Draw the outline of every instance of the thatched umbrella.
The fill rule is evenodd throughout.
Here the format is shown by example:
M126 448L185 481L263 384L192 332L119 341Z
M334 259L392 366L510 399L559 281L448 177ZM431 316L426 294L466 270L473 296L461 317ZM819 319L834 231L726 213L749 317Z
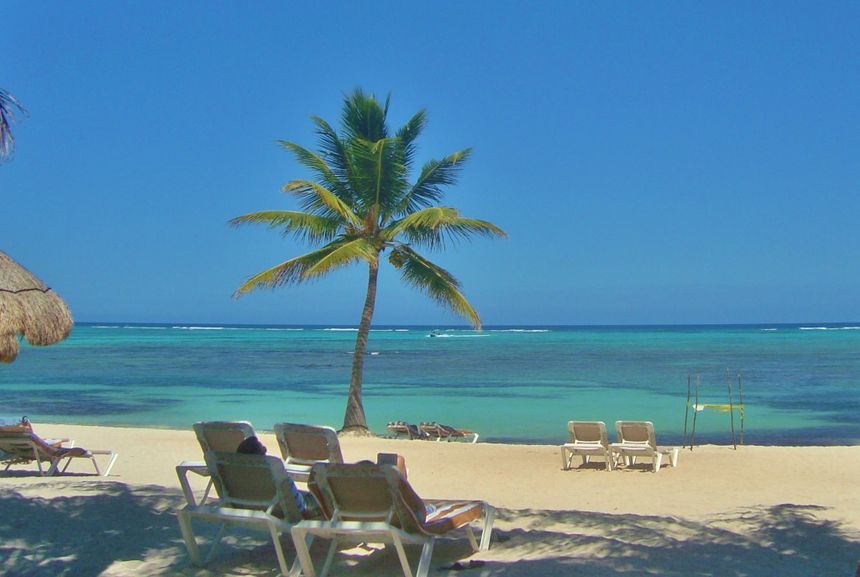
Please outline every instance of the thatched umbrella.
M19 350L18 335L23 335L32 345L47 345L55 343L67 337L73 325L71 314L65 302L41 281L3 252L0 250L0 361L9 363L15 359Z

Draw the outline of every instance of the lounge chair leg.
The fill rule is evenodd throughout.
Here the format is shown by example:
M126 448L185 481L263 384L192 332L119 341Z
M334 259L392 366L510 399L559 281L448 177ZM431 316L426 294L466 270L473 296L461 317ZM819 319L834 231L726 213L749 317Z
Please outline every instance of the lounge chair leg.
M479 551L479 545L477 541L475 536L474 531L471 525L466 525L465 528L470 545L473 551Z
M227 525L226 523L222 523L215 538L214 537L213 543L205 559L205 563L209 563L222 539L226 529Z
M429 571L429 567L434 545L435 538L429 537L423 546L420 558L416 577L427 577Z
M569 462L567 458L567 452L565 448L561 446L561 450L562 466L563 470L568 470L569 468Z
M677 447L673 448L670 454L670 463L673 468L677 466L680 451Z
M38 463L40 472L40 476L52 476L57 474L62 458L58 458L51 461L51 465L46 472L43 472L41 462L38 458L36 463Z
M293 539L297 555L289 571L289 577L300 577L302 573L302 567L300 561L299 546L295 541L295 536ZM313 534L308 533L304 538L301 538L302 543L307 551L309 552L309 548L312 543L314 538Z
M201 565L201 559L199 547L194 534L190 515L184 511L179 511L177 515L182 535L185 542L188 553L193 565Z
M214 482L213 479L210 478L208 482L202 497L200 501L201 504L205 504L210 492Z
M655 453L653 457L653 472L655 473L659 472L661 466L662 460L662 454L660 453Z
M334 558L337 551L338 539L336 534L332 539L329 547L320 577L327 577L333 564Z
M481 536L480 550L484 551L488 550L490 546L496 511L492 505L485 504L485 514L484 523Z
M606 470L608 471L612 471L614 458L611 452L609 452L604 454L604 457L606 465Z
M584 465L588 464L590 460L590 456L588 455L583 455L581 456L582 464Z
M291 529L291 533L297 554L297 561L301 568L301 573L306 577L315 577L316 573L313 564L309 551L309 545L313 538L307 531L300 527L296 526Z
M112 451L109 453L111 457L107 466L102 476L107 477L110 473L119 455ZM98 466L97 469L98 471Z
M290 571L287 566L286 560L282 546L280 542L280 533L273 523L269 522L268 524L270 533L277 557L280 570L283 577L289 577Z
M398 555L404 575L404 577L414 577L408 563L408 559L405 553L402 542L396 533L392 532L392 540ZM432 537L430 541L423 546L426 548L429 542L432 551ZM424 556L424 550L422 550L422 561Z

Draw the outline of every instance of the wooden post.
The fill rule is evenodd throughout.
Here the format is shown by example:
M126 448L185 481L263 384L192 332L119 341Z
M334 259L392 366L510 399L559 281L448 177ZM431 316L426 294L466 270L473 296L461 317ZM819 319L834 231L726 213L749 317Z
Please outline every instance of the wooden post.
M693 451L698 410L699 394L700 376L701 375L697 374L695 388L695 402L691 435L690 440L690 450Z
M730 419L732 438L734 449L737 450L737 445L734 424L734 409L733 402L732 385L732 381L730 375L729 369L727 367L726 372L726 376L725 378L728 390Z
M740 404L740 444L743 445L744 443L744 431L745 409L745 405L743 397L743 389L741 373L739 370L737 373L737 379L739 396Z
M688 372L687 395L685 409L685 417L684 428L683 443L682 448L686 447L687 443L687 438L688 416L690 408L691 384L691 374Z

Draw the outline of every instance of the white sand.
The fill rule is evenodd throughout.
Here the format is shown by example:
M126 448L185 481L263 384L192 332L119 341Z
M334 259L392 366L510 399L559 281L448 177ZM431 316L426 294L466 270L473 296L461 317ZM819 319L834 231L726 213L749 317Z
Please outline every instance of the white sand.
M654 575L683 576L853 576L860 554L860 447L728 447L706 446L682 452L678 467L651 474L649 467L609 472L596 467L562 472L558 447L356 439L342 441L345 460L374 459L377 452L399 452L407 458L412 486L425 498L479 498L499 507L495 541L490 551L472 555L465 539L441 540L434 551L431 575L510 576L582 575L592 577ZM73 437L84 448L113 448L121 454L110 478L91 477L89 463L78 459L65 477L39 478L34 467L17 466L0 478L0 575L114 575L277 575L275 555L264 534L234 531L205 568L190 566L173 513L183 502L173 466L184 459L201 459L193 432L183 431L36 424L37 433L45 437ZM400 575L393 551L359 555L340 554L333 575ZM485 560L484 567L458 572L437 569L458 560ZM261 440L277 454L273 436L264 434ZM324 547L311 549L315 559L321 565ZM202 526L202 534L212 536L215 529ZM408 550L416 564L418 549Z

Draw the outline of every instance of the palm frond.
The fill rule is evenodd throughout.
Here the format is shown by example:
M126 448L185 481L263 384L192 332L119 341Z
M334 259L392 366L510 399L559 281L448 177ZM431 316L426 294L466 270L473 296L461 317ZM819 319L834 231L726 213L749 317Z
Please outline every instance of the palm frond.
M27 116L27 111L13 95L0 88L0 160L9 156L14 148L15 141L11 126L15 120L15 112L16 110L23 115Z
M346 265L357 260L371 260L377 258L377 253L373 247L366 239L342 237L317 250L288 260L252 276L235 291L234 296L238 297L248 292L263 288L273 288L290 284L298 284L322 276L335 269Z
M346 143L339 137L337 133L324 119L314 116L310 116L316 127L320 151L323 157L340 181L350 185L349 198L352 198L356 175L348 150Z
M412 213L393 223L384 230L386 240L392 241L401 235L409 242L433 249L440 248L445 244L445 240L454 241L465 240L474 235L506 237L506 233L501 228L490 222L478 219L461 217L456 209L449 207L428 207Z
M372 142L361 138L352 139L349 143L351 156L357 173L363 175L356 181L361 184L357 197L363 208L362 213L374 212L382 217L380 220L384 223L388 221L408 185L405 168L399 161L396 136Z
M310 169L323 184L327 188L340 198L347 200L349 199L349 184L342 179L320 154L309 150L295 143L279 139L278 143L284 148L292 153L300 164Z
M388 99L383 107L372 94L366 94L360 87L345 97L342 113L342 123L346 139L360 138L369 141L374 142L388 137L388 130L386 122Z
M443 305L470 322L476 329L480 330L481 322L477 312L461 293L458 280L446 270L431 262L407 246L402 245L393 249L389 257L389 262L398 269L404 282L427 294L430 298Z
M344 201L332 192L321 185L307 180L295 180L284 185L283 191L298 196L304 209L324 217L338 217L343 220L346 225L354 227L360 226L361 220Z
M398 143L398 149L399 159L405 168L407 172L411 169L415 154L417 150L416 141L423 130L427 123L427 113L424 108L415 114L397 131L396 135Z
M263 224L272 229L280 229L283 236L292 235L301 240L310 242L331 240L337 235L341 227L341 220L297 211L270 210L266 211L258 211L233 218L228 223L233 226L248 224Z
M472 148L467 148L451 154L440 160L433 160L425 163L417 180L401 201L399 209L402 213L414 212L420 208L429 206L440 201L444 194L442 187L455 184L464 163L471 156Z
M377 259L379 251L375 248L374 244L366 238L360 237L345 242L340 246L319 260L304 272L305 278L310 278L324 275L335 269L359 260L371 263Z

